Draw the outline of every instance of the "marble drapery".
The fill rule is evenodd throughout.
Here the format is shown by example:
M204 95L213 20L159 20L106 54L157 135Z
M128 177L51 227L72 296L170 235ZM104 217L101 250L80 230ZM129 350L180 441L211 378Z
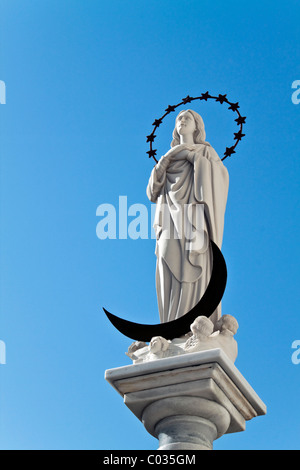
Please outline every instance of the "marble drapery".
M223 234L225 209L227 200L229 181L228 171L215 151L207 142L191 146L185 145L180 145L180 150L174 155L163 157L152 171L147 188L147 195L151 202L156 202L156 209L154 225L156 236L156 254L157 258L156 275L156 288L160 318L160 322L167 322L181 317L197 304L204 293L210 278L212 267L212 256L209 242L211 238L221 250ZM221 304L210 318L215 323L221 315Z

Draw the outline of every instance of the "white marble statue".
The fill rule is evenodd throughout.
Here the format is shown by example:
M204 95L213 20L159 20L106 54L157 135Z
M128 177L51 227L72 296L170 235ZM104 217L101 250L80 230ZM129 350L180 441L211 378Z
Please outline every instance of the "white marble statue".
M156 203L156 209L154 225L157 240L156 245L157 266L156 271L156 286L160 318L161 322L169 322L182 316L196 305L206 290L211 275L212 263L212 256L209 242L211 238L221 249L229 180L227 169L211 145L205 141L206 136L203 121L200 115L190 109L179 113L177 117L170 150L161 158L152 171L147 188L149 200ZM210 318L215 324L222 314L220 305Z

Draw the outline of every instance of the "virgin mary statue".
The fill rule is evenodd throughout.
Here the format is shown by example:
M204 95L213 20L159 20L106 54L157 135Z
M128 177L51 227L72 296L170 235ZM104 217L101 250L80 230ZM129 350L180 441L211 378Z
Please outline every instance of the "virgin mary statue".
M156 275L156 289L161 323L174 320L184 315L196 305L206 290L212 272L212 256L210 238L221 249L229 181L228 171L211 145L205 141L206 135L203 121L200 115L191 110L183 110L176 118L170 150L162 156L152 171L147 188L147 195L151 202L156 202L154 226L156 237L156 254L157 258ZM221 315L221 306L220 304L210 318L215 323Z

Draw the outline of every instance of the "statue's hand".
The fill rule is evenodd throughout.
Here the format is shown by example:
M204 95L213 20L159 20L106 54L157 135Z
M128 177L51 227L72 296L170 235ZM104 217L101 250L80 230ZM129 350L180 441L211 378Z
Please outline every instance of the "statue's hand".
M157 172L162 173L167 170L168 167L173 158L179 153L183 150L187 150L190 152L195 150L196 146L196 145L179 144L179 145L173 147L161 157L157 165L156 166ZM188 161L189 160L189 156L187 156Z
M177 146L172 148L161 157L166 160L171 160L176 154L177 152L178 154Z
M192 145L180 144L171 148L162 158L165 158L170 160L176 155L183 150L194 150L196 146Z

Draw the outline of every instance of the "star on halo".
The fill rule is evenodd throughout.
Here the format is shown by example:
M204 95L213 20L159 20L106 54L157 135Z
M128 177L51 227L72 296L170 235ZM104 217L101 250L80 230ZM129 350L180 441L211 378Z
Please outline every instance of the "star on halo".
M192 98L191 98L188 94L186 97L182 99L183 104L191 103L190 102L194 99Z
M238 101L237 103L228 103L231 105L227 108L230 110L237 111L238 108L240 108Z
M154 135L153 133L151 134L147 136L146 135L147 141L145 142L153 142L156 136L157 135Z
M227 101L227 94L223 95L221 94L220 93L216 99L216 101L221 103L222 104Z
M208 91L206 93L202 93L200 99L203 100L207 101L208 98L211 98L211 96Z
M235 133L234 134L234 139L238 141L239 142L242 138L243 136L244 138L245 134L243 134L241 130L239 132Z
M155 119L155 120L152 125L156 127L159 127L162 122L162 121L161 117L160 119Z
M149 156L149 158L154 157L155 157L155 156L157 152L157 150L153 149L150 150L146 152Z
M237 119L234 120L236 121L238 125L244 124L246 120L246 117L239 116Z
M172 106L170 105L164 110L169 113L171 112L174 112L176 108L176 106Z
M230 157L234 152L235 154L234 146L228 148L227 146L224 154L225 157Z

